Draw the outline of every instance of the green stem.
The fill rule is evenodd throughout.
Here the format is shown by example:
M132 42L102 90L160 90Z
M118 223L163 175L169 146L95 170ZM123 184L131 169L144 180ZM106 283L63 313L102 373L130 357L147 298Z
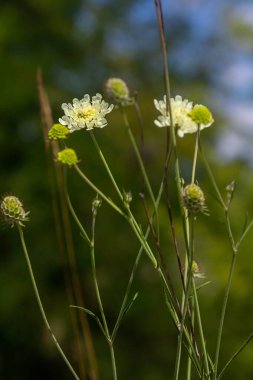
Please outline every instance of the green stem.
M140 241L149 257L153 264L156 269L157 265L157 262L155 257L151 249L145 239L140 228L131 211L129 205L124 203L124 198L120 190L108 164L93 133L91 132L92 141L93 141L96 148L102 161L109 176L115 189L124 205L127 211L127 215L126 217L124 213L122 213L123 215L128 221L136 235L139 241Z
M91 131L90 130L90 135L95 146L102 161L112 182L113 185L121 201L123 201L123 196L115 180L104 156L101 150L93 132Z
M70 199L67 187L67 182L65 178L64 185L64 190L66 199L70 212L74 219L76 223L79 228L82 235L86 240L89 246L91 245L91 242L89 237L83 226L75 212L75 211L70 200Z
M18 223L17 225L18 229L22 246L25 257L29 272L35 294L41 314L43 320L48 330L49 331L54 342L65 363L76 380L80 380L79 376L78 376L65 355L56 338L52 331L52 330L46 316L41 300L38 289L36 283L32 268L28 253L25 242L22 228Z
M208 375L207 379L211 378L210 377L209 372L209 368L207 352L206 347L203 330L202 324L200 311L197 293L195 283L193 278L192 280L192 284L194 300L195 303L196 317L199 329L200 335L200 339L203 353L204 357L204 364L207 377Z
M226 227L227 231L232 252L232 259L227 283L224 298L221 314L220 322L218 332L215 356L215 362L214 367L215 371L214 376L214 380L218 379L217 378L219 359L221 341L224 323L227 306L232 280L233 275L236 261L237 254L239 246L242 240L246 234L251 227L251 222L250 224L245 232L245 235L243 234L240 240L239 240L236 245L231 228L229 216L227 207L222 197L217 185L211 169L207 160L204 154L200 145L201 154L208 174L217 196L224 210L226 221Z
M192 170L192 174L191 183L193 184L195 181L196 166L198 153L199 142L199 138L200 132L199 126L198 125L198 130L196 136L195 148L194 153L193 166Z
M192 363L192 361L190 356L189 354L187 361L187 376L186 380L191 380ZM192 297L191 304L192 320L192 324L194 329L194 323L195 313L195 309L194 300ZM192 354L192 350L190 346L189 345L189 350L190 354Z
M92 229L91 250L92 273L95 290L99 308L103 323L104 330L106 334L107 340L109 346L112 364L113 376L113 380L117 380L117 374L115 358L113 344L108 327L107 322L104 311L101 297L97 280L96 270L95 255L95 230L96 212L93 213L92 225Z
M198 325L200 335L200 339L204 358L204 363L206 374L208 379L209 377L209 369L208 358L205 341L204 336L202 323L201 318L200 310L196 288L194 278L192 271L192 267L194 252L194 216L191 216L191 226L190 231L191 229L190 240L190 248L191 246L190 252L191 250L189 265L189 272L188 276L190 276L192 288L193 290L193 297L195 305L196 317Z
M189 246L190 259L190 263L188 265L188 256L186 253L185 260L185 269L184 276L185 292L182 293L181 309L182 313L182 320L181 324L184 325L186 316L188 301L190 285L190 279L192 274L191 267L192 269L193 251L193 240L189 241L189 226L188 219L186 219L183 222L185 226L185 237L187 241L186 245ZM174 378L176 380L178 379L181 359L182 343L183 336L182 333L183 330L181 328L180 334L178 338L178 343L175 369ZM199 137L200 131L198 127L195 145L193 163L192 170L191 183L195 183L195 177L197 160L199 143ZM191 365L190 367L191 360L188 355L188 363L187 378L189 378L191 371Z
M250 335L246 340L232 356L226 364L220 373L217 379L218 380L220 380L222 377L225 371L231 363L240 353L250 342L253 338L253 334L250 334Z
M236 252L233 252L228 279L222 308L220 322L218 333L216 348L215 359L215 371L214 380L216 380L217 379L218 367L220 350L221 342L222 335L225 317L227 306L232 280L233 275L237 256Z
M217 185L213 174L209 164L203 151L202 146L200 140L199 141L199 147L202 159L205 167L209 176L209 178L215 191L218 198L224 210L227 210L227 207L224 201Z
M143 176L143 178L154 207L156 220L157 224L157 232L159 232L159 220L158 211L157 209L155 197L148 177L144 164L133 134L131 129L129 123L126 112L124 107L121 107L121 110L125 126L131 142L138 162Z
M95 186L81 170L78 166L79 165L74 165L75 170L76 170L81 177L96 193L100 195L102 199L103 199L115 210L121 215L125 218L126 218L126 216L122 210L117 206L115 205L113 201L109 198L100 190Z
M190 287L191 281L190 281L192 274L192 269L191 271L192 266L193 256L193 242L194 238L193 231L193 225L194 221L192 216L191 218L191 229L187 231L187 235L189 248L189 256L188 258L186 254L185 265L185 272L184 276L185 290L182 295L181 309L182 315L181 326L180 333L178 339L177 353L176 360L174 376L174 380L178 380L181 361L182 346L183 340L183 329L187 312L188 303ZM191 232L190 238L189 236L189 232Z

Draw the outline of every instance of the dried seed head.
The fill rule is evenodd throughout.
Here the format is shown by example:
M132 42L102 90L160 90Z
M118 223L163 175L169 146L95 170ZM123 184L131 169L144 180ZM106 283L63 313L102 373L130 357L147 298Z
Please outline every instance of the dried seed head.
M205 212L206 211L205 200L204 194L200 187L195 184L191 184L186 186L183 190L183 200L185 208L187 209L189 213L194 215Z
M16 223L18 223L22 225L22 222L28 221L27 214L28 216L29 212L25 212L22 202L16 197L14 196L6 196L2 199L1 206L1 210L5 220L8 223L12 226Z

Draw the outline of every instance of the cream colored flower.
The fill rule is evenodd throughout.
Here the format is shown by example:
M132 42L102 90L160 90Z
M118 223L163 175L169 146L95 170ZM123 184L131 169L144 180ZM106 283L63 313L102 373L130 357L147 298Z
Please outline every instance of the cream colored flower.
M102 94L97 94L91 98L87 93L81 100L73 99L73 104L69 103L70 104L63 103L62 108L65 114L59 121L61 124L67 126L70 132L82 129L91 130L94 128L102 128L107 125L107 121L105 115L111 112L113 108L113 105L110 105L102 99Z
M197 132L198 128L198 124L192 116L192 111L197 107L203 106L197 105L193 107L193 104L186 99L183 100L181 96L177 95L175 98L171 98L171 105L173 121L174 126L177 128L177 133L179 137L183 137L184 134ZM164 99L159 101L155 99L154 104L156 108L161 114L155 121L155 124L159 127L165 127L171 125L170 117L167 112L166 105L166 96L164 96ZM213 119L207 124L203 123L199 125L200 129L201 130L209 126L213 123Z

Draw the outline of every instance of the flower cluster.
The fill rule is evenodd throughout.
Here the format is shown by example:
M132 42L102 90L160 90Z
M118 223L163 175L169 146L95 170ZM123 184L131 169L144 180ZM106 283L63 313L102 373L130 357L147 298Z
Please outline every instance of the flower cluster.
M174 125L177 129L177 133L179 137L183 137L186 133L194 133L198 131L198 127L201 130L210 126L214 121L211 113L206 106L198 105L193 106L193 102L190 102L186 99L183 100L181 96L177 95L175 98L171 98L171 107L173 122ZM161 114L155 121L155 124L159 127L164 127L171 126L170 116L167 109L167 101L165 95L163 100L154 100L154 104L156 108Z
M105 119L105 115L111 112L113 108L113 105L110 105L102 99L102 94L97 94L91 98L87 93L81 100L73 99L73 104L65 104L67 103L62 104L62 108L65 114L59 120L60 123L68 128L70 132L82 129L91 130L95 128L104 128L107 124L107 120Z

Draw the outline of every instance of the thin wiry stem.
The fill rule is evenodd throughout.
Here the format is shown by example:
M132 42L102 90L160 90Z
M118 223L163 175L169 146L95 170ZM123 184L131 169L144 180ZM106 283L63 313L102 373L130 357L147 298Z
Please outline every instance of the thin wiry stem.
M96 216L96 212L97 211L93 212L92 224L91 241L91 254L92 270L93 280L95 288L96 295L99 307L100 313L102 318L104 330L106 334L107 338L107 341L109 346L112 364L113 378L115 380L117 380L117 372L115 358L113 343L111 339L110 333L109 331L107 322L104 311L101 297L98 284L96 271L95 252L95 230Z
M225 294L221 313L220 322L216 346L215 359L215 372L214 379L218 378L217 377L218 370L219 358L221 342L222 335L225 317L227 306L230 290L234 271L237 257L236 253L233 253L230 268Z
M225 214L226 228L231 248L232 253L232 257L229 272L223 303L222 307L221 314L218 331L217 341L216 346L214 368L214 380L217 379L219 359L221 342L226 312L230 290L234 271L235 267L238 250L241 240L240 238L236 244L231 228L229 215L228 208L223 199L219 189L217 185L213 174L209 164L202 149L202 145L198 145L200 146L201 155L210 180L215 191L218 199L223 209ZM251 226L249 224L249 229Z
M122 210L108 197L99 189L95 186L81 170L78 165L74 165L75 170L76 170L81 177L96 193L100 195L100 197L104 200L115 210L121 215L125 218L126 218L126 216Z
M232 356L226 364L220 373L217 379L218 380L220 380L222 377L225 371L231 363L240 353L250 342L253 338L253 333L252 333L233 355Z
M50 333L53 340L56 346L65 363L76 380L80 380L79 376L77 374L70 363L63 351L55 336L52 331L51 327L46 316L41 300L35 279L32 268L30 260L25 242L22 228L18 223L17 225L19 234L22 246L26 261L31 280L35 295L41 314L43 320L47 328Z
M183 290L183 293L185 292L184 280L183 275L180 257L179 254L172 215L169 199L168 178L168 166L170 154L170 137L171 135L171 142L173 149L175 159L175 163L176 181L178 193L178 198L181 211L183 229L186 248L186 261L189 256L189 237L188 233L189 229L187 214L182 205L183 204L182 200L181 179L177 146L171 103L170 83L169 70L167 56L166 40L165 35L164 21L161 0L154 0L161 42L163 59L164 75L165 90L166 96L166 101L167 113L170 118L170 130L171 132L169 136L168 127L166 130L167 137L166 142L166 156L164 168L164 184L166 199L167 207L169 214L173 237L174 243L178 260L179 267ZM195 345L196 354L198 353L196 343ZM184 294L181 302L185 302ZM194 332L192 330L193 336L194 341L195 339ZM192 320L191 325L192 327Z
M59 250L63 262L66 260L65 253L67 254L68 264L63 266L63 270L68 304L75 303L84 304L80 281L77 269L71 229L66 203L64 199L62 181L63 183L62 169L56 161L52 161L52 150L55 157L59 149L58 141L53 141L49 142L48 133L53 124L53 120L51 108L49 100L43 84L43 78L41 70L37 70L37 84L41 117L41 123L43 135L47 162L52 203L52 210L54 218L56 234ZM98 380L99 376L98 369L94 347L87 319L85 315L78 315L75 311L71 311L70 315L77 348L80 376L82 380L85 380L87 377L84 359L83 342L84 342L87 353L89 367L88 369L92 380ZM80 319L82 338L79 329L79 324L78 318Z
M141 245L135 260L131 273L127 286L125 294L120 310L116 323L112 333L112 339L114 340L121 321L124 313L129 296L134 277L136 271L138 267L143 251L143 245ZM163 189L163 183L162 181L156 200L156 206L157 208L160 201ZM149 226L146 231L146 232L144 237L146 241L148 237L150 232L150 226Z
M193 184L195 181L196 168L198 153L199 143L200 129L198 125L198 130L196 136L195 148L194 153L193 166L192 170L192 174L191 183Z
M157 236L159 233L159 219L158 210L157 210L155 197L148 177L143 161L133 134L129 124L128 118L124 107L121 107L121 111L124 123L125 126L136 156L138 162L140 167L144 182L148 191L150 197L152 201L155 212L155 215L157 227Z

